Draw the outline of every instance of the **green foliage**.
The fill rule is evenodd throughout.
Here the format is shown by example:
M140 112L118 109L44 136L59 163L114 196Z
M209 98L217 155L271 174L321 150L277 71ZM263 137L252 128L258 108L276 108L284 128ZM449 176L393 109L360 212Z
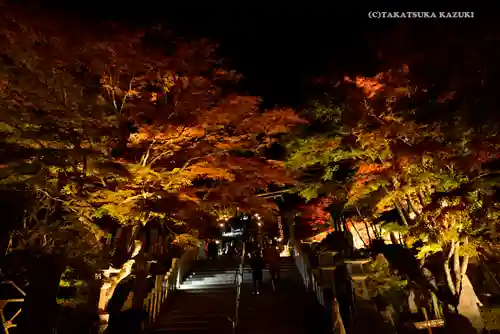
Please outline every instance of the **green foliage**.
M306 186L299 191L300 195L306 199L308 201L310 200L318 197L320 189L322 188L322 185L318 184L312 184Z
M398 233L402 235L406 235L410 232L408 227L406 226L400 225L399 223L395 222L381 222L382 226L382 229L387 233Z
M421 259L425 258L430 255L434 254L443 250L442 245L439 243L429 243L421 246L417 255L417 258Z
M339 106L331 105L324 105L320 103L316 103L314 107L313 111L315 118L325 123L329 123L330 124L335 125L334 129L340 132L344 125L342 123L342 118L343 108Z
M402 279L392 273L389 267L389 264L385 258L376 258L378 259L373 261L369 264L368 273L367 271L368 276L366 280L366 284L370 297L374 298L381 297L391 303L396 303L402 294L408 283L407 280Z
M330 138L326 136L319 136L310 138L297 140L298 141L290 145L290 148L293 148L293 152L287 162L287 166L293 170L297 170L317 165L317 164L324 165L341 160L342 154L343 152L338 149L342 138Z
M441 259L453 273L466 269L470 256L476 256L479 245L499 242L498 223L500 205L498 199L500 144L496 126L494 131L485 131L485 125L478 126L471 123L470 115L466 116L468 107L460 105L465 100L452 94L454 101L452 105L442 100L433 100L427 89L410 81L408 67L401 70L391 70L371 78L361 77L345 80L352 88L343 99L344 105L333 106L329 103L316 104L309 113L315 127L289 145L290 154L287 166L301 181L302 196L309 200L321 194L336 197L338 206L342 206L348 214L362 215L365 221L379 221L380 217L398 214L400 221L383 223L382 228L387 233L396 232L403 236L406 247L419 246L417 257L424 261L433 254L445 253L432 259ZM371 296L379 296L392 289L397 292L400 287L397 283L392 284L388 268L373 268L371 283ZM460 293L460 282L451 278L446 280L452 294ZM454 256L450 263L443 261L454 252ZM339 186L329 188L334 182ZM342 100L337 95L335 101ZM450 108L455 108L450 115Z

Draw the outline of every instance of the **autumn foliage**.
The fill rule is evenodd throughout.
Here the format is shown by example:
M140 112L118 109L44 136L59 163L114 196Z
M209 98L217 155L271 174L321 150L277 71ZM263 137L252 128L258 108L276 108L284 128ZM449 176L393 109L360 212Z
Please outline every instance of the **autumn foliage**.
M302 211L301 217L309 221L312 226L319 225L329 224L331 220L331 215L328 211L328 206L332 204L332 198L323 197L305 205L301 206L301 213Z
M434 292L446 304L458 307L469 261L484 245L492 245L498 243L497 225L494 221L498 215L497 189L498 181L498 136L494 124L487 122L480 126L472 122L467 109L459 107L462 101L455 91L441 92L433 98L426 86L419 86L413 82L410 69L407 65L370 77L346 78L342 88L347 94L342 105L320 104L312 109L310 117L321 124L322 132L298 140L290 146L291 154L287 166L303 180L302 192L307 199L334 192L345 195L343 210L349 226L356 221L373 224L374 237L392 234L391 240L411 249L423 262L440 259L444 274L441 278L450 291L449 295ZM393 233L404 236L400 241ZM353 236L360 233L352 228ZM419 280L413 273L410 279Z
M168 57L142 43L142 33L119 34L110 29L98 39L95 34L75 42L68 36L54 34L56 27L42 26L35 20L26 26L15 19L4 19L5 56L15 62L3 70L4 98L9 115L2 116L3 128L22 150L49 149L58 156L67 155L60 163L53 160L41 168L50 174L45 175L57 182L59 188L55 194L42 186L43 192L64 202L70 212L78 212L90 225L94 215L108 214L123 222L147 219L141 216L145 208L161 196L175 196L182 201L193 201L204 206L241 203L248 210L256 209L265 204L252 196L272 183L280 185L292 182L281 165L262 156L264 148L275 142L279 134L302 122L291 110L259 110L259 98L239 95L222 90L218 85L238 81L238 76L218 66L214 46L206 41L177 44L175 53ZM6 160L3 169L7 175L16 162ZM35 159L25 163L36 164L39 160ZM54 135L44 131L50 127ZM24 129L29 121L29 131ZM18 177L14 171L11 177Z
M97 24L93 30L85 30L76 22L69 23L22 11L9 11L0 21L0 105L0 187L5 191L26 193L32 200L27 202L22 221L8 236L8 253L25 252L46 256L48 270L52 269L56 276L70 262L81 261L94 270L109 266L109 230L103 228L103 222L112 221L119 225L141 227L153 221L171 230L173 243L195 244L197 232L215 225L216 211L223 206L259 213L271 221L276 214L275 204L256 195L273 188L295 183L282 164L266 156L266 149L302 121L292 109L261 110L259 98L238 94L233 88L241 76L225 69L217 54L217 46L207 41L176 41L162 30L132 31L125 28ZM168 55L159 45L170 46ZM39 333L50 332L48 323ZM55 299L45 302L54 306Z

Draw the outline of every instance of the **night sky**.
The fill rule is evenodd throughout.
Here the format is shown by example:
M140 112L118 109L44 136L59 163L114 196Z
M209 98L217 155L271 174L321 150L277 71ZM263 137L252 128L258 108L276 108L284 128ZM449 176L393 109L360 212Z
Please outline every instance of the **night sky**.
M144 1L140 2L92 1L43 1L43 9L57 10L86 19L90 25L93 20L116 21L130 25L147 27L159 23L174 29L177 36L194 37L206 37L220 44L220 54L229 61L230 67L236 69L244 75L242 89L251 94L263 96L267 105L289 105L300 107L315 94L313 79L321 76L338 77L356 74L371 75L412 57L418 56L419 52L428 53L438 46L443 49L447 43L456 43L452 46L460 50L474 47L471 42L486 34L495 34L497 23L491 20L499 11L487 11L475 12L476 19L455 21L409 20L371 20L366 16L370 8L361 5L356 9L344 9L339 6L312 4L277 6L262 6L255 3L244 3L234 2L230 5L218 5L212 2L208 5L193 4L181 6L165 1ZM386 8L397 8L386 3Z

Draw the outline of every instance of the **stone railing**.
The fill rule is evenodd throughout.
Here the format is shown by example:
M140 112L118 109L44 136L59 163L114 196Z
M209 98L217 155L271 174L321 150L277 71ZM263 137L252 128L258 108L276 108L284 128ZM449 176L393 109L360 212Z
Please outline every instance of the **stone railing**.
M148 294L144 301L144 310L148 313L148 317L143 325L147 327L151 326L157 319L159 314L167 299L169 292L177 290L179 288L182 281L192 269L194 262L197 258L199 252L198 248L191 248L186 250L180 258L174 258L170 270L164 275L156 275L153 289ZM128 299L124 308L128 308L131 307L132 297L132 293Z
M312 269L307 255L301 248L300 243L292 242L294 247L294 261L298 270L302 277L306 289L315 293L318 303L324 307L328 325L332 330L333 333L340 334L344 334L346 333L339 310L338 304L334 296L333 290L332 281L321 279L324 273L329 273L331 268L322 268L321 266L317 269Z
M240 259L240 263L237 270L235 280L237 288L236 289L235 313L234 318L229 318L232 323L232 330L233 334L237 333L236 332L239 321L239 315L241 296L241 291L243 282L244 274L244 267L246 255L246 243L244 243L243 246Z

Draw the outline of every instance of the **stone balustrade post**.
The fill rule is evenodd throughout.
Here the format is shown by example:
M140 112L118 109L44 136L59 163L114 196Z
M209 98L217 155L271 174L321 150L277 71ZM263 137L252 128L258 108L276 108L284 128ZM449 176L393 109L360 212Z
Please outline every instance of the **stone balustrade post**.
M368 257L367 259L345 260L348 270L352 280L353 280L356 293L357 296L365 300L371 300L366 285L366 281L367 275L363 266L367 264L371 261Z
M338 252L334 251L324 251L319 254L319 264L320 272L321 284L327 287L334 287L334 272L336 268L336 264Z

